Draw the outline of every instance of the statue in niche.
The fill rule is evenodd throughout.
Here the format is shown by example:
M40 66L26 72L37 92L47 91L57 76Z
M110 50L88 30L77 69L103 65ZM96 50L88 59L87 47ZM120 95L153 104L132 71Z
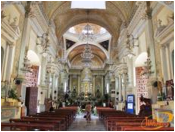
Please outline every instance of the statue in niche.
M97 96L95 97L99 99L101 96L100 90L98 88L95 95Z
M73 97L71 98L75 98L77 95L77 94L76 90L75 85L71 95Z

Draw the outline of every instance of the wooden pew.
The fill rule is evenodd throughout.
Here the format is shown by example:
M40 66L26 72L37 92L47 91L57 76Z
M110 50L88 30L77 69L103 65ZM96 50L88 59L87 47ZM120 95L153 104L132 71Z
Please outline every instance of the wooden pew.
M174 131L174 127L164 127L157 129L153 129L147 130L140 126L136 126L138 127L134 126L135 127L128 126L122 126L121 129L123 131Z
M41 131L54 131L55 130L55 126L51 124L45 124L31 123L30 124L24 123L1 123L1 128L2 132L5 128L10 128L10 130L16 130L20 129L22 131L30 131L35 129L39 129Z
M30 123L45 124L51 124L55 126L55 130L60 130L60 131L65 129L61 129L61 121L55 120L41 120L27 119L10 119L10 121L9 119L10 123Z
M11 119L10 122L12 123L1 123L2 129L6 128L7 127L11 129L11 130L13 129L28 130L38 129L41 130L65 130L68 128L75 118L77 110L77 107L67 107L59 109L58 109L53 112L46 112L38 113L34 115L26 116L28 117L23 117L20 119Z
M54 117L23 117L20 119L28 119L41 120L54 120L61 121L61 128L65 130L68 128L68 125L65 119L66 118Z
M119 129L122 124L123 122L123 125L128 124L129 124L133 125L137 123L136 127L137 126L140 125L140 127L143 121L143 119L142 118L138 119L136 118L128 119L130 118L126 119L125 118L121 119L109 120L108 124L107 125L107 130L112 131L116 128L119 128L117 129L121 130Z

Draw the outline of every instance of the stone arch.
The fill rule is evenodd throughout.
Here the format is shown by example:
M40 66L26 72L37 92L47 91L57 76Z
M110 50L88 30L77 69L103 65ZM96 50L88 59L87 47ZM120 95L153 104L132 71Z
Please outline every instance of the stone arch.
M66 1L68 2L64 2L59 5L58 4L54 11L51 11L53 12L49 14L50 17L48 18L53 19L57 16L58 13L62 11L61 9L60 11L60 8L64 9L64 6L69 6L65 4L69 4L70 1ZM113 9L114 12L115 10L116 16L119 16L122 21L125 22L127 21L125 16L117 6L117 5L114 4L114 2L110 1L109 0L107 4L106 2L106 7L108 3L109 4L115 8L116 10Z
M86 43L80 42L81 43L77 43L73 45L73 46L69 48L67 52L66 57L68 57L70 52L77 47L81 45L86 45ZM107 59L109 59L109 53L101 46L97 43L93 43L89 44L92 45L96 46L100 49L101 49L103 53L104 51L104 55L105 54Z
M30 50L27 52L27 56L31 63L31 64L35 65L40 66L41 64L40 60L38 56L35 52L36 51Z

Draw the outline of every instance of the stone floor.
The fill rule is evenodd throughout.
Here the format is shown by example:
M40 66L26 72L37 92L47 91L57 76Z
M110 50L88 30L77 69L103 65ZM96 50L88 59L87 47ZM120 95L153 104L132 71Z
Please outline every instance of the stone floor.
M75 120L71 125L68 130L69 131L105 131L105 128L103 124L101 123L103 122L100 122L98 117L97 116L93 116L93 114L91 117L92 119L90 123L87 123L85 118L83 118L84 116L84 114L80 114L82 115L77 115Z

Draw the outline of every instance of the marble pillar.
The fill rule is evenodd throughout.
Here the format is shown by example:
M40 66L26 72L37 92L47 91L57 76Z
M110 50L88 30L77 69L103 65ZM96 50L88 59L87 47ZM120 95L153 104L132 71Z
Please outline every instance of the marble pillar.
M43 87L45 87L45 83L46 73L46 59L43 57L42 56L41 68L40 72L41 70L40 75L40 85Z
M9 47L8 57L7 64L6 77L6 81L10 82L11 77L12 73L14 59L15 47L14 45L8 45Z
M118 109L118 104L117 106L118 100L118 96L120 95L116 93L119 93L119 79L117 75L115 78L115 103L117 111Z
M55 76L57 75L53 74L52 75L52 100L54 100L55 94L54 90L55 92L55 83L56 77Z
M92 95L94 92L94 97L95 95L96 90L95 92L96 86L96 76L93 76L93 80L92 78L93 82L93 91Z
M125 73L123 73L123 86L122 90L123 96L123 102L127 101L126 100L126 94L127 80L127 74Z
M168 80L172 79L173 78L173 74L171 66L170 56L170 52L169 47L170 44L166 44L165 51L166 49L166 60L167 68L166 66L168 73Z
M5 54L4 59L4 61L2 73L2 79L0 80L5 81L6 80L6 76L7 66L9 53L9 47L10 49L9 44L6 44Z
M52 84L52 82L51 84L52 78L51 73L48 73L47 76L47 81L48 93L47 97L50 98L52 87L51 89Z
M164 83L166 81L168 77L167 74L166 64L164 63L166 59L164 58L166 58L165 55L166 50L165 52L165 46L161 46L160 50L161 60L162 70L164 79Z
M118 77L119 79L119 102L123 101L122 100L122 80L121 75L120 73Z
M21 70L21 69L23 66L24 59L26 51L26 48L28 44L30 37L29 33L30 29L30 19L32 15L33 11L32 13L32 2L27 2L24 8L25 8L25 16L23 25L22 34L21 41L21 45L20 52L21 50L19 60L18 73L19 75L23 75L22 71Z
M81 79L79 74L78 76L78 94L80 94L81 90Z
M150 55L151 62L152 68L151 66L151 71L154 71L153 76L155 77L157 76L156 63L156 58L155 49L154 34L153 26L152 17L152 13L150 7L150 5L147 5L147 9L148 11L146 15L147 15L146 22L147 26L146 24L146 37L147 35L146 40L148 41L146 41L148 45L150 54L149 57ZM148 1L147 3L149 3Z

